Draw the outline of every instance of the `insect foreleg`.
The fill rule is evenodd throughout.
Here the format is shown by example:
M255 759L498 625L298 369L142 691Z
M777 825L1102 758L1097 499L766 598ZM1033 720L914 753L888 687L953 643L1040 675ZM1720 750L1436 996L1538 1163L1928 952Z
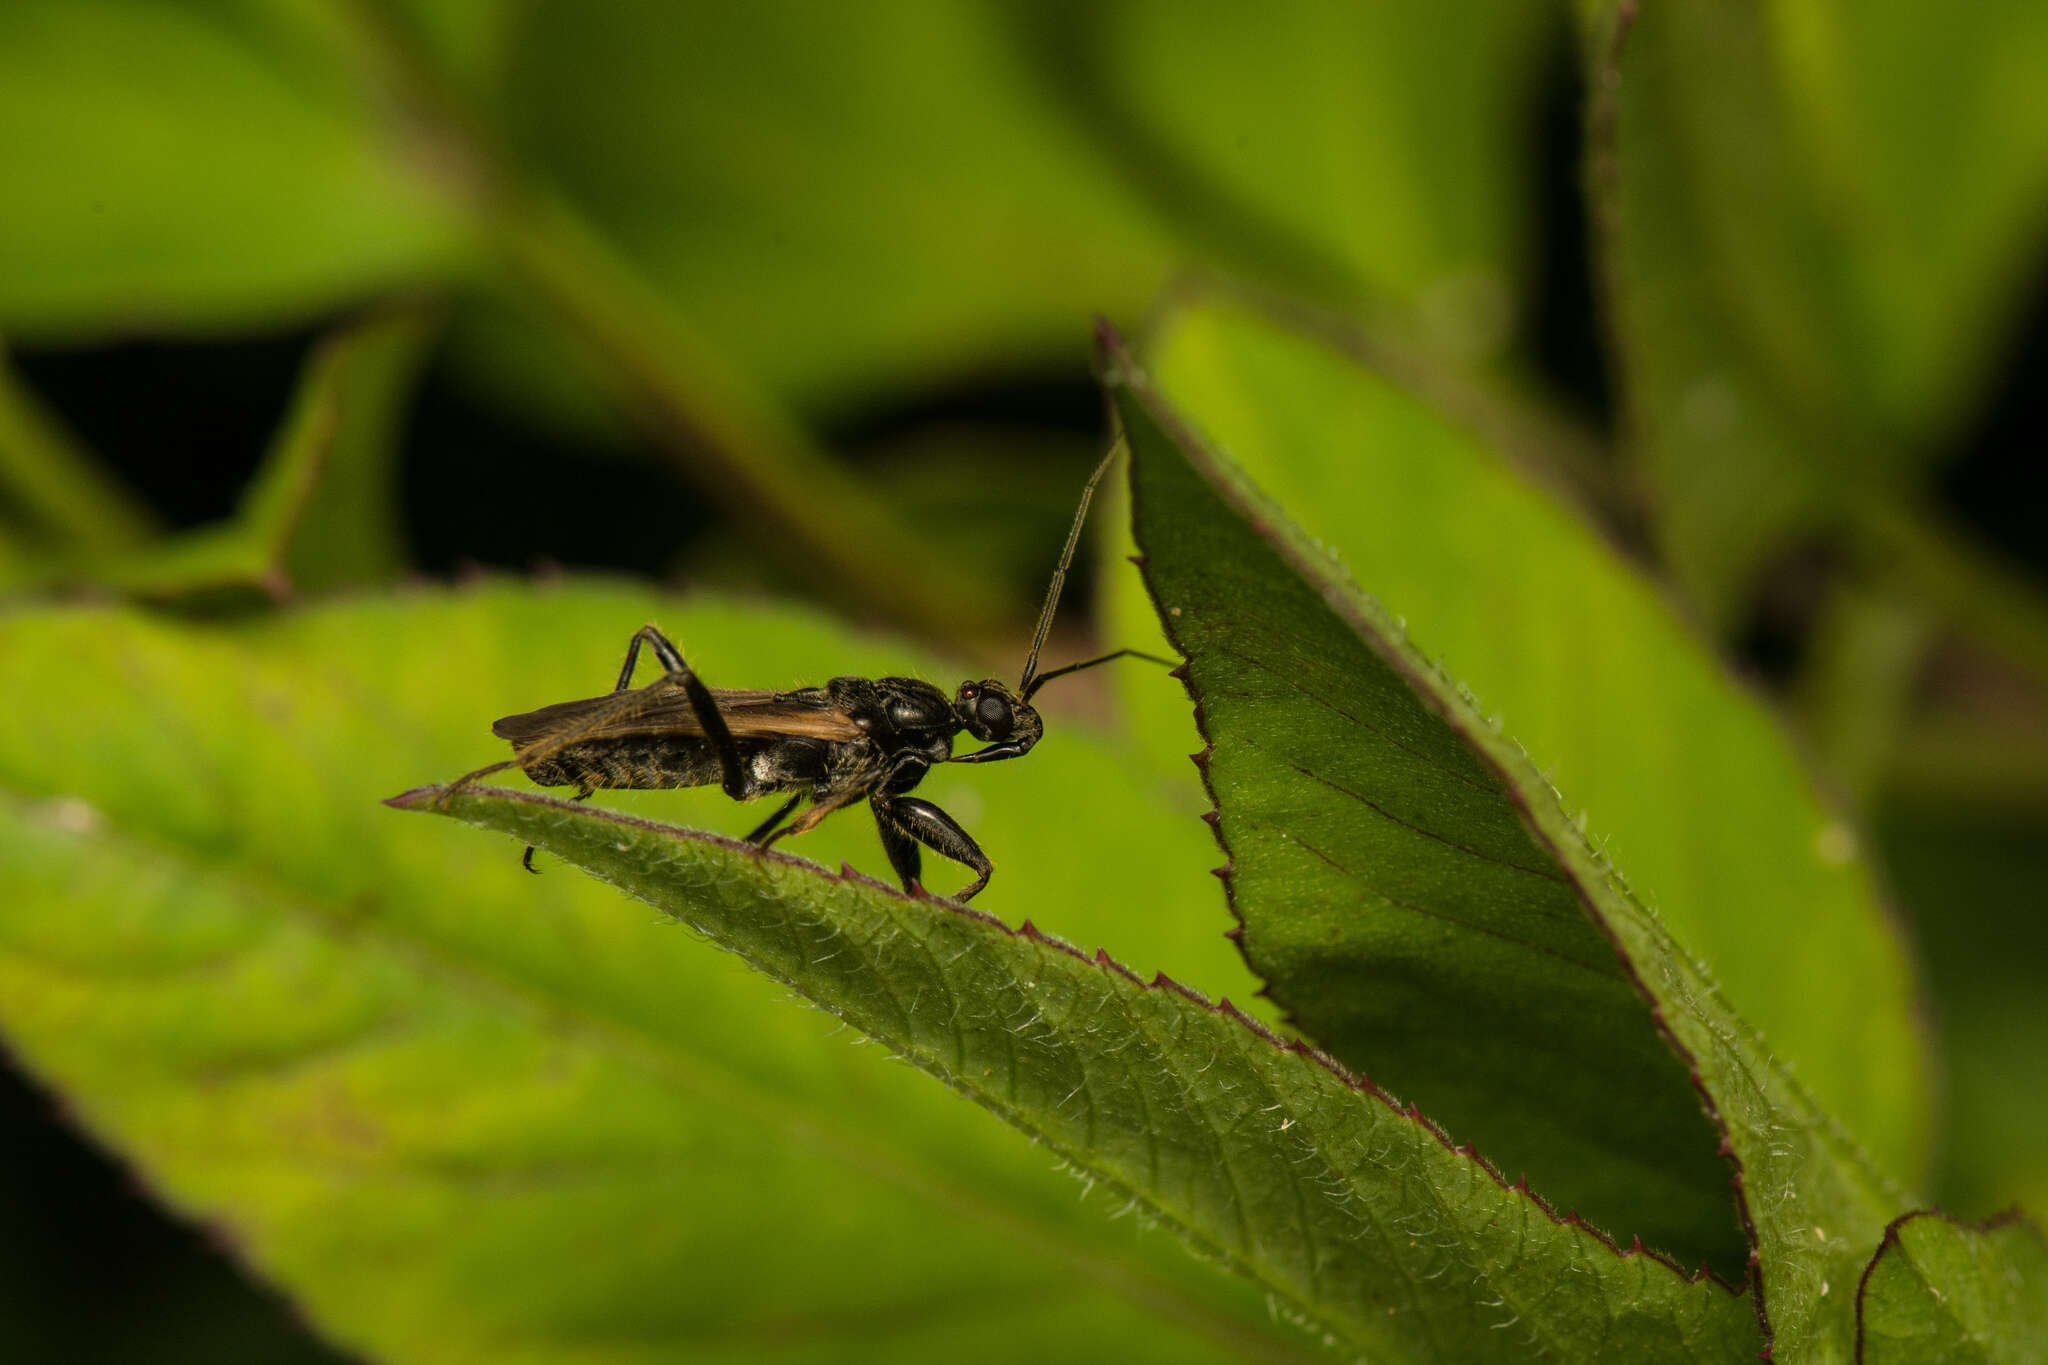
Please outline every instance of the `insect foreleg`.
M908 839L914 839L946 857L974 869L979 875L975 881L955 895L954 899L964 902L986 887L993 870L992 864L970 835L939 807L915 797L895 797L887 802L887 820ZM884 832L883 841L900 874L905 870L889 834ZM906 877L906 890L917 877L916 851L913 845L910 875ZM884 815L878 802L878 820Z
M1029 751L1031 745L1020 741L1003 741L988 745L982 749L952 756L945 761L960 763L976 763L1002 760L1021 756Z
M685 661L678 648L655 625L643 626L631 639L614 692L629 690L642 641L649 645L665 671L664 682L682 688L720 763L722 788L727 796L738 801L746 798L745 775L734 738L712 694Z

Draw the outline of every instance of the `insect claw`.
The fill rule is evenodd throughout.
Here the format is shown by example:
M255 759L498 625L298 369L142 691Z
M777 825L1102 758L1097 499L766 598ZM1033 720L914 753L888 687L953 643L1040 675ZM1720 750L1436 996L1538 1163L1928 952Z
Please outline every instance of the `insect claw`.
M539 876L540 870L533 865L533 856L536 850L534 846L528 844L522 855L522 865L527 872Z

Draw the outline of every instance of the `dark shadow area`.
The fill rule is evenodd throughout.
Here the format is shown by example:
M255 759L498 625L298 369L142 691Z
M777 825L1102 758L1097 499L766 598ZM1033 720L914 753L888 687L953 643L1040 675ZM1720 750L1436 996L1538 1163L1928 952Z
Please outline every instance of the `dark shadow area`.
M211 1365L337 1365L350 1359L315 1339L286 1302L255 1285L202 1233L167 1216L126 1171L63 1122L51 1100L0 1057L0 1227L0 1315L10 1360L122 1365L146 1361L204 1361Z
M303 359L318 334L312 329L270 337L203 342L140 340L95 349L17 352L11 358L26 382L92 450L173 528L191 527L228 517L261 460L288 405Z
M402 530L417 569L438 576L481 565L523 574L544 566L619 571L664 580L684 551L713 525L717 515L650 449L623 450L568 441L479 400L440 363L430 364L408 416L400 472Z
M1981 413L1960 444L1960 454L1942 475L1937 490L1948 511L2002 554L2031 567L2038 577L2048 581L2048 446L2048 256L2035 270L2034 284Z
M1537 254L1530 296L1523 303L1523 342L1532 364L1552 394L1576 416L1606 433L1613 428L1614 397L1608 372L1602 320L1594 270L1592 229L1584 190L1583 125L1586 89L1569 36L1561 35L1543 83L1531 150L1537 164Z

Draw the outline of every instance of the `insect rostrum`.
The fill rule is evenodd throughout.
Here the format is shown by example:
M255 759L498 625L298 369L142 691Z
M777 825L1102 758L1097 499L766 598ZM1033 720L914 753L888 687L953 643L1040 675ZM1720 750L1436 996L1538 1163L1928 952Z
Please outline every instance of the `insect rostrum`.
M670 788L717 784L735 801L788 793L785 802L748 836L759 847L809 830L835 810L867 800L891 863L907 891L920 890L921 845L973 869L978 876L956 897L964 901L985 888L994 867L973 838L940 807L909 794L936 763L985 763L1025 755L1040 740L1044 724L1029 700L1049 680L1138 651L1121 650L1042 673L1035 671L1094 490L1111 462L1106 457L1086 485L1036 628L1020 684L1015 690L996 679L962 682L953 695L915 678L841 676L820 686L780 692L707 687L671 641L651 624L632 636L614 690L603 696L558 703L496 721L492 732L513 744L514 758L459 778L450 792L494 771L517 765L539 786L577 786L579 801L601 788ZM652 650L664 674L637 690L631 684L643 643ZM953 742L964 732L985 747L956 755Z

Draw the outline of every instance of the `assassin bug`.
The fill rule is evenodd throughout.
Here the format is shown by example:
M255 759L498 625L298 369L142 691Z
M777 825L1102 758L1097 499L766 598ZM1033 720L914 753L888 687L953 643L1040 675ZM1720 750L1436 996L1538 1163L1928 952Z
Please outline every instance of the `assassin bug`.
M997 679L962 682L952 697L919 678L838 676L821 686L782 692L708 688L660 629L645 625L632 637L614 690L605 696L558 703L495 721L493 733L513 744L514 758L459 779L452 791L487 773L517 766L540 786L578 786L577 801L602 788L662 789L717 784L735 801L789 792L788 800L747 837L760 848L814 827L832 812L865 799L873 812L883 845L906 892L920 892L921 845L974 870L977 878L956 897L963 902L985 888L994 866L972 837L940 807L908 794L937 762L980 763L1021 757L1039 741L1044 726L1030 699L1053 679L1127 656L1171 662L1126 648L1041 673L1036 668L1095 489L1115 456L1111 451L1087 482L1039 617L1020 683L1014 690ZM631 682L643 643L651 649L664 675L636 690ZM952 743L964 731L986 747L955 755ZM533 870L530 846L522 861Z

